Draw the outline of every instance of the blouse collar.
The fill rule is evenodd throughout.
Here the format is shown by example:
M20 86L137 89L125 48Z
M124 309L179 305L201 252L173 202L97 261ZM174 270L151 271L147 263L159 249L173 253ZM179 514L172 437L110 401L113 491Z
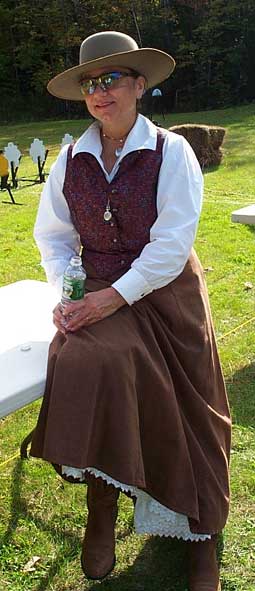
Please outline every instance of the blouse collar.
M134 151L146 149L155 150L157 142L157 128L151 121L142 115L138 114L135 124L128 135L119 159L120 160L127 154ZM75 144L72 153L73 158L77 153L86 152L92 154L99 160L102 151L102 147L100 135L100 124L96 121L88 128Z

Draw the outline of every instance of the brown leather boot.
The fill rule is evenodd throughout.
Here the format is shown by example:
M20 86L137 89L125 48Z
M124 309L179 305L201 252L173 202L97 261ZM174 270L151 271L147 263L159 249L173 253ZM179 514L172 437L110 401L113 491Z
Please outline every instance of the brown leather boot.
M221 587L219 577L219 573L216 553L217 535L212 535L210 540L198 542L189 542L189 550L188 554L189 560L189 572L188 570L189 591L221 591Z
M115 539L114 530L118 512L117 503L119 492L113 485L108 485L100 478L91 477L88 486L87 492L88 518L87 525L82 547L81 562L83 571L87 578L94 580L102 579L108 575L114 567L115 563Z

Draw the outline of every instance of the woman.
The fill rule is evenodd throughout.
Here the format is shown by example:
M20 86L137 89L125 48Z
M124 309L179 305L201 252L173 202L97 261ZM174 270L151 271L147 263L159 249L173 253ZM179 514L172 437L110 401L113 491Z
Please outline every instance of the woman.
M216 348L203 274L195 253L192 249L201 208L202 176L198 163L189 145L182 137L155 127L150 121L137 113L136 104L146 90L170 76L175 64L172 56L154 49L140 49L132 38L119 32L103 32L88 37L81 46L79 65L55 77L47 86L51 93L64 99L83 100L95 121L74 145L63 148L51 171L42 196L35 228L35 236L49 281L60 286L64 270L71 256L82 250L82 260L87 273L86 296L78 303L66 305L63 312L60 304L54 309L54 321L58 331L50 347L46 390L30 453L52 463L63 477L71 482L88 482L88 522L81 557L83 571L90 579L102 579L113 569L115 561L114 528L117 516L117 502L120 489L136 497L135 524L137 532L180 537L189 542L189 591L218 591L220 586L216 555L216 538L226 521L228 510L228 465L230 438L229 410Z

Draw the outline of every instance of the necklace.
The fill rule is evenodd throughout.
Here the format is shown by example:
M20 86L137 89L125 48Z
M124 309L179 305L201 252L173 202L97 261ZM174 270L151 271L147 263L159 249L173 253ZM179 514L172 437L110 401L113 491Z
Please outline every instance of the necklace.
M121 145L115 149L115 156L118 158L121 154L123 147L123 145L127 136L126 135L122 138L119 138L119 139L109 136L102 131L102 136L107 139L112 141L119 142Z
M115 156L118 158L121 154L123 147L123 145L127 136L126 135L123 137L118 139L113 137L109 136L102 131L102 137L115 142L119 142L120 146L115 149ZM103 216L105 222L109 222L112 218L112 214L111 209L110 200L108 199L105 210Z

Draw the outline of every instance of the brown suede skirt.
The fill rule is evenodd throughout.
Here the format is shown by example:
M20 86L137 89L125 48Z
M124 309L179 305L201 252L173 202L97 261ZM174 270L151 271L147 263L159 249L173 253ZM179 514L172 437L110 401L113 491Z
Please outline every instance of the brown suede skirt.
M228 464L230 447L230 420L228 404L214 337L207 293L201 267L196 255L193 251L182 274L168 285L153 292L131 306L126 305L110 317L66 336L58 332L50 346L46 387L38 422L32 442L31 455L42 458L54 464L80 468L93 467L122 483L137 486L168 508L188 516L191 532L196 533L217 533L222 529L227 519L229 500ZM88 289L99 289L107 285L87 280Z

